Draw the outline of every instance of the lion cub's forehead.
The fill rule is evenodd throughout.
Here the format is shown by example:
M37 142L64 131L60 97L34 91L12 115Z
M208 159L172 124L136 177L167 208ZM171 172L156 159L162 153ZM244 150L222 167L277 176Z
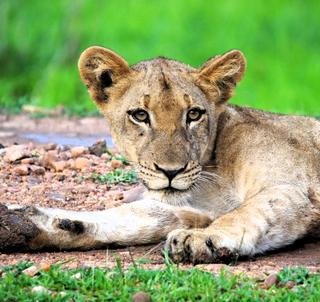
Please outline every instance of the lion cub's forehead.
M202 99L203 97L199 88L194 83L194 73L195 69L185 64L176 61L163 58L158 58L148 61L143 61L131 67L137 71L139 75L134 84L139 91L139 99L140 105L149 109L172 115L179 112L179 111L192 106L196 102Z

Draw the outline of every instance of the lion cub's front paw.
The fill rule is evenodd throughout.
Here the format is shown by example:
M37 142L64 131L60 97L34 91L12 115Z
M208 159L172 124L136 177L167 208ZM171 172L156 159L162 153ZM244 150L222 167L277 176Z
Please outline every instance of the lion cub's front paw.
M212 236L201 231L179 229L171 232L168 236L166 243L165 248L168 252L170 258L176 263L182 262L186 263L190 262L194 264L205 263L228 263L236 257L236 253L231 252L228 248L222 247L217 248L214 243Z

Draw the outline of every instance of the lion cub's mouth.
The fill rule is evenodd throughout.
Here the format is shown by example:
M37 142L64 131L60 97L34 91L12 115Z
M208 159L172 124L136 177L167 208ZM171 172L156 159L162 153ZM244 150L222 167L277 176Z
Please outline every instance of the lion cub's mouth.
M186 192L194 185L200 175L202 169L200 165L186 165L182 172L177 174L173 177L169 176L160 169L156 170L151 169L145 165L139 164L136 168L139 177L143 182L146 187L150 190L155 191L161 191L169 194Z

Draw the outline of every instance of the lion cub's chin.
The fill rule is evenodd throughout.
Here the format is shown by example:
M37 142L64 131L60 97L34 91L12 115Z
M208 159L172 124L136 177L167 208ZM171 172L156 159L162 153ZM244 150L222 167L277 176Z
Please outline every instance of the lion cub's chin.
M155 190L147 187L147 191L145 192L144 196L148 198L166 203L172 205L179 206L183 206L188 205L188 201L190 200L192 191L191 188L193 186L189 186L189 187L183 190L180 190L170 187Z

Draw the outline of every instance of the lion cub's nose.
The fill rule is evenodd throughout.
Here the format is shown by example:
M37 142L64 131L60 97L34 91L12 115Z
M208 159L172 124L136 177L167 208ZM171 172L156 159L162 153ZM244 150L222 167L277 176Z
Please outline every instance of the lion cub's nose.
M165 169L161 167L156 164L154 164L156 168L156 169L160 171L166 175L170 183L177 175L185 170L187 166L187 164L183 167L176 169L171 170Z

